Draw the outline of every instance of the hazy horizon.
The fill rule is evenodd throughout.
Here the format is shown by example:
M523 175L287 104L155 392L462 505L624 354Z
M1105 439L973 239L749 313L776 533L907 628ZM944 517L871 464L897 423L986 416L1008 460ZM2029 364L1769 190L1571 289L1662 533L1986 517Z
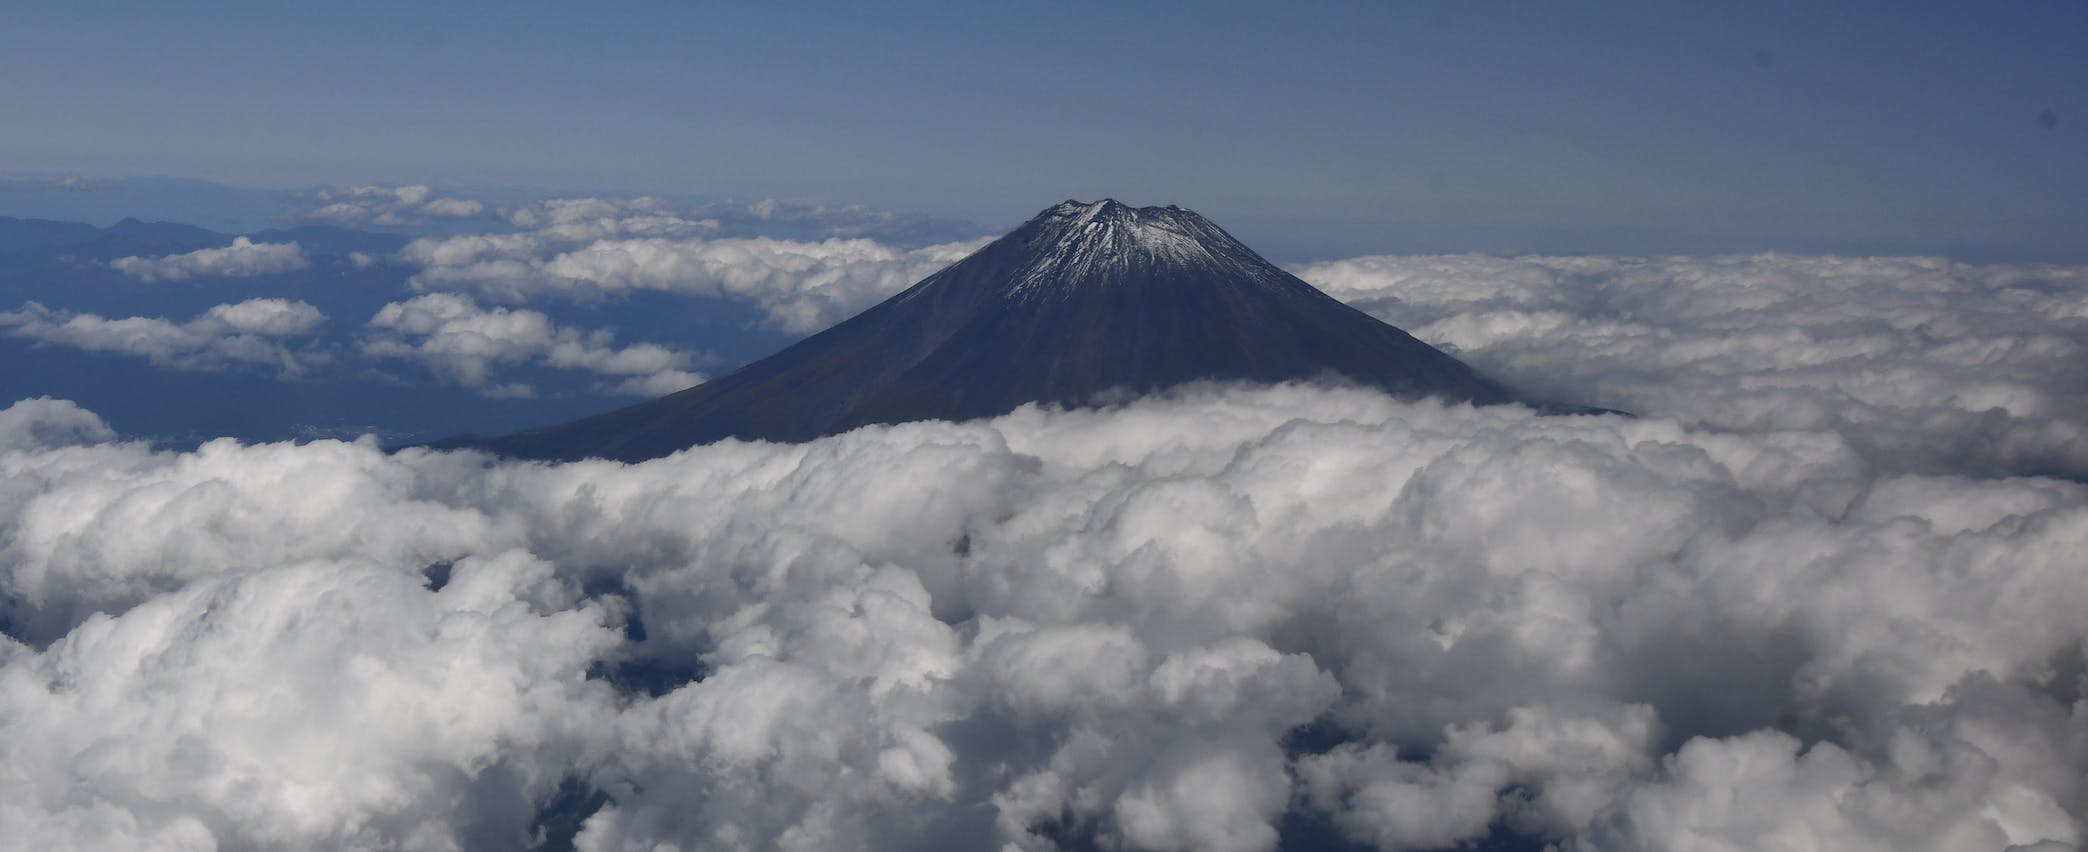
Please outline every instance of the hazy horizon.
M1435 222L1374 223L1336 220L1315 216L1283 217L1248 209L1221 222L1279 263L1310 262L1373 254L1546 254L1709 255L1771 252L1865 256L1937 256L1970 262L2088 263L2088 244L2039 247L1942 239L1924 242L1812 236L1701 232L1680 223L1669 229L1628 230L1574 225L1512 225ZM259 187L172 176L89 176L70 171L62 175L0 173L0 216L76 221L105 226L125 218L177 222L236 234L299 224L297 197L353 187L329 185ZM430 188L442 195L516 202L553 197L664 197L689 204L774 201L804 205L870 209L937 222L947 230L986 235L1002 233L1062 197L1039 202L1039 207L1006 222L990 223L929 210L887 210L847 200L761 196L738 198L715 194L625 193L515 186L458 187L438 184ZM1168 199L1122 198L1135 206L1161 206L1178 203ZM416 230L380 227L376 229L409 232ZM411 185L394 181L379 186Z
M1380 230L1450 229L1438 251L1528 242L1542 250L1639 251L1632 243L1758 247L1848 245L2079 257L2088 250L2088 14L2079 3L1962 4L1768 3L1729 7L1629 4L1573 11L1523 3L1323 4L1284 12L1243 3L1201 4L1193 16L1160 6L1077 3L1040 8L808 5L792 13L641 3L608 15L563 5L304 8L233 2L203 16L151 3L19 7L0 36L0 73L39 83L0 91L0 110L35 133L0 138L0 163L9 174L102 178L161 174L267 187L427 184L457 189L524 187L564 194L800 199L958 218L999 230L1060 199L1100 197L1191 207L1298 256L1432 249L1428 243L1365 245ZM1559 233L1597 236L1588 246L1555 245Z

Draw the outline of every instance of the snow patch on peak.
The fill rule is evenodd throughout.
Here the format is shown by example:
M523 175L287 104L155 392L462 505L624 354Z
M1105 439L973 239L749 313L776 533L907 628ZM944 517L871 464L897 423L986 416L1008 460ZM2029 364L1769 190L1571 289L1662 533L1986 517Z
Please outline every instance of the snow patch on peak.
M1112 198L1104 198L1090 202L1069 199L1047 210L1042 218L1075 216L1083 218L1092 218L1108 216L1161 216L1187 212L1176 205L1139 207L1129 205Z
M1085 202L1069 200L1053 207L1040 216L1039 220L1062 224L1079 225L1136 217L1140 211L1108 197L1094 202Z
M1107 197L1097 202L1066 201L1051 208L1032 222L1032 257L1013 274L1007 292L1026 299L1169 268L1186 268L1213 276L1242 276L1259 281L1283 274L1203 217L1176 206L1134 208Z

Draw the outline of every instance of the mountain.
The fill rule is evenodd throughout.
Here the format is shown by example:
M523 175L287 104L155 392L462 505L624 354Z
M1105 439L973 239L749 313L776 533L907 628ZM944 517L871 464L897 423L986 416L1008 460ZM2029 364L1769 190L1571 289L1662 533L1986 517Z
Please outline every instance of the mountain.
M100 229L85 223L58 221L43 219L28 219L0 216L0 253L68 246L91 239L100 233Z
M0 254L24 255L41 252L61 252L101 260L125 256L159 255L185 252L229 244L231 236L190 225L168 222L147 222L132 218L123 219L107 227L78 222L0 217Z
M104 229L95 239L84 242L75 247L81 255L101 259L129 256L150 256L185 253L202 249L228 245L231 237L200 227L181 223L158 221L148 222L133 218L125 218Z
M129 216L146 220L163 219L193 223L219 231L243 233L270 226L280 212L296 203L295 192L237 187L200 180L163 177L136 177L128 178L81 180L0 180L0 215L104 224Z
M0 254L22 254L61 251L103 261L119 257L173 254L229 245L235 235L186 224L167 222L148 222L129 217L104 228L80 222L0 217ZM344 254L353 251L387 255L404 245L408 238L392 233L356 230L326 225L305 225L248 232L249 238L258 243L298 242L307 252Z
M1594 411L1529 400L1396 328L1332 298L1268 262L1206 218L1175 206L1135 208L1106 200L1058 204L985 247L875 307L723 378L661 398L578 421L499 437L463 436L436 443L438 447L475 447L524 458L642 460L728 437L796 442L865 425L928 419L962 420L996 415L1033 401L1077 407L1200 380L1267 382L1321 380L1364 384L1406 397L1437 396L1482 404L1525 402L1556 412Z

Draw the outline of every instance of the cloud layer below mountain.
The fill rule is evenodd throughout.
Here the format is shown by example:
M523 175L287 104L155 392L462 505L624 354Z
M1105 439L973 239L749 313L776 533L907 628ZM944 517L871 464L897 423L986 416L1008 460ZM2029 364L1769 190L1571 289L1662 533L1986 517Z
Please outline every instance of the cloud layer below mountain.
M1512 383L1544 394L1678 419L1687 424L1755 432L1826 429L1842 434L1875 464L1930 472L2088 474L2088 267L1962 264L1939 258L1854 258L1765 255L1702 258L1496 257L1464 255L1431 257L1370 257L1310 265L1294 270L1308 281Z
M1292 808L1380 848L1431 848L1487 836L1493 825L1578 848L1965 849L2082 840L2087 582L2088 487L2050 479L1880 474L1833 432L1729 433L1647 418L1538 418L1521 411L1396 402L1367 392L1213 388L1101 412L1022 411L988 422L874 428L802 446L722 444L643 464L499 464L471 454L383 453L372 444L206 445L189 455L105 442L94 418L63 403L21 403L0 418L0 539L11 644L0 670L5 831L40 846L515 846L569 778L608 795L577 837L580 848L974 848L987 839L1032 849L1072 835L1135 849L1268 849Z
M115 441L97 417L66 402L31 399L0 414L0 835L40 848L515 848L556 832L544 810L577 818L580 849L1006 849L1265 849L1312 826L1379 849L1435 849L1512 833L1570 849L2078 849L2088 834L2088 576L2088 491L2080 433L2088 275L2082 270L1770 256L1708 259L1368 258L1300 270L1334 292L1521 385L1641 415L1547 418L1318 387L1205 387L1098 411L1023 410L987 421L876 427L800 446L722 443L642 464L528 464L352 443L210 444L184 454ZM376 326L417 352L486 324L533 322L451 293L387 307ZM653 357L545 323L521 357L611 373ZM497 352L456 350L459 376Z

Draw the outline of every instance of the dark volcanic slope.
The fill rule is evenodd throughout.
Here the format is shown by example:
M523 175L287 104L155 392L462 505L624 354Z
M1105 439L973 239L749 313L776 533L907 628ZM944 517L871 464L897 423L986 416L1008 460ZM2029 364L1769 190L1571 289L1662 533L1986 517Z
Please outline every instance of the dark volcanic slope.
M1517 394L1401 331L1337 301L1266 261L1202 216L1174 207L1132 208L1109 199L1092 205L1068 201L884 303L723 378L663 398L570 423L498 437L453 438L436 446L476 446L512 456L554 459L593 457L638 460L729 437L798 442L868 424L931 419L958 420L995 415L1032 401L1078 405L1123 392L1142 393L1196 380L1330 379L1373 385L1401 395L1433 395L1482 403L1518 402Z

